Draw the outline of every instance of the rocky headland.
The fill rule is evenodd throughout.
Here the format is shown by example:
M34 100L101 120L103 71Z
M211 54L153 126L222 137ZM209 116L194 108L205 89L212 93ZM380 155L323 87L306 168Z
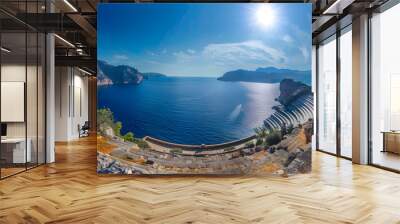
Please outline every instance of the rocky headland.
M136 68L126 65L121 65L115 66L99 59L98 64L98 71L97 82L99 86L106 85L121 85L132 84L136 85L140 84L144 79L166 77L164 74L156 73L143 73L139 72Z
M248 70L240 69L224 73L218 80L223 81L231 81L235 82L238 81L247 82L270 83L278 83L285 79L291 79L295 81L299 81L307 84L311 84L311 71L304 71L288 69L281 69L273 67L267 67L265 68L258 68L255 70Z

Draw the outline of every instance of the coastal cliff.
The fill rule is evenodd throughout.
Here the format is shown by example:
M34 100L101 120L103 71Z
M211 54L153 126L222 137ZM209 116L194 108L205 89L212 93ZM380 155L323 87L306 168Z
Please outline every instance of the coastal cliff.
M150 72L146 73L139 72L136 68L126 65L120 65L116 66L109 64L105 61L99 60L98 63L98 72L97 81L98 85L112 85L133 84L138 85L144 80L152 78L159 78L166 77L166 75L159 73Z
M303 96L312 94L311 87L300 82L297 82L291 79L285 79L280 82L280 95L277 99L282 105L287 106L300 97Z
M163 78L167 77L166 75L159 73L151 72L147 72L149 73L142 73L142 74L144 78L144 79L159 78Z
M219 77L218 80L223 81L238 81L249 82L270 83L278 83L285 79L291 79L302 82L307 84L311 84L311 71L305 71L286 69L281 69L273 67L267 67L265 68L258 68L253 71L241 69L236 70L227 72L222 75L224 76Z
M98 63L98 84L101 85L110 85L114 84L118 85L125 84L140 84L143 80L143 75L135 68L125 65L120 65L116 66L109 64L106 62L99 60Z

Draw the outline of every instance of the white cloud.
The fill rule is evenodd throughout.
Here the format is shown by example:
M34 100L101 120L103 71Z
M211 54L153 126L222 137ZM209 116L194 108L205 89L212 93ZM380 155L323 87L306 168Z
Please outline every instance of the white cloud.
M196 51L190 48L173 52L163 56L161 54L157 57L143 63L143 67L139 67L139 70L146 72L158 72L170 75L187 76L185 75L200 76L220 76L226 72L239 69L253 70L260 67L265 67L272 66L285 68L292 64L293 58L298 59L302 59L300 52L295 58L292 54L290 57L286 56L284 49L269 46L260 40L247 40L249 41L225 43L211 43L206 45L201 49ZM304 60L297 62L304 65Z
M187 52L190 54L195 54L197 52L195 50L191 49L187 49Z
M310 56L307 48L303 46L301 47L299 47L299 49L304 58L307 60L309 57Z
M193 56L190 54L183 51L178 51L180 52L175 52L174 51L173 56L175 56L177 61L180 62L185 62L190 60Z
M293 38L289 35L287 35L287 34L283 36L283 40L288 43L292 43L293 42Z
M113 58L115 60L121 61L122 60L127 60L130 58L128 56L121 54L116 54L118 55L114 55Z
M232 43L210 44L205 47L202 52L205 57L214 60L218 64L230 65L234 65L240 68L250 67L247 65L270 66L276 66L284 64L287 60L285 54L281 51L277 49L267 46L263 42L255 40L251 40L249 41Z

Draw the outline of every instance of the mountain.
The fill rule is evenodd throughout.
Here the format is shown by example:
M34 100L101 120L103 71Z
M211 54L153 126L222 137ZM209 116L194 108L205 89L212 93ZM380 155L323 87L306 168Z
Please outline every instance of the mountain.
M144 79L155 78L163 78L167 77L166 75L159 73L151 72L147 72L149 73L142 73L142 74L144 78Z
M143 75L136 69L132 67L125 65L119 65L117 66L111 65L106 62L99 60L98 63L98 84L101 85L110 85L114 84L118 85L125 84L139 84L143 79Z
M249 82L270 83L278 83L285 79L291 79L302 82L306 84L311 85L311 71L305 71L286 69L281 69L273 67L266 67L264 68L258 68L254 71L246 70L241 69L227 72L223 74L223 76L218 78L218 80L225 81L238 81Z
M281 104L286 106L300 97L306 95L312 95L312 92L311 87L301 82L297 82L291 79L285 79L280 82L280 95L277 99Z

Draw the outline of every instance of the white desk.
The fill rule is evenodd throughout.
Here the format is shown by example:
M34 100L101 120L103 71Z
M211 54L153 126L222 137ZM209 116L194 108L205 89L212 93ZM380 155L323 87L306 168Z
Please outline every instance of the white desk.
M25 138L4 138L6 139L1 139L1 144L3 145L2 147L6 146L7 147L12 147L13 145L12 152L13 150L12 161L14 163L20 163L31 162L31 139L28 138L27 141L28 143L25 152Z

